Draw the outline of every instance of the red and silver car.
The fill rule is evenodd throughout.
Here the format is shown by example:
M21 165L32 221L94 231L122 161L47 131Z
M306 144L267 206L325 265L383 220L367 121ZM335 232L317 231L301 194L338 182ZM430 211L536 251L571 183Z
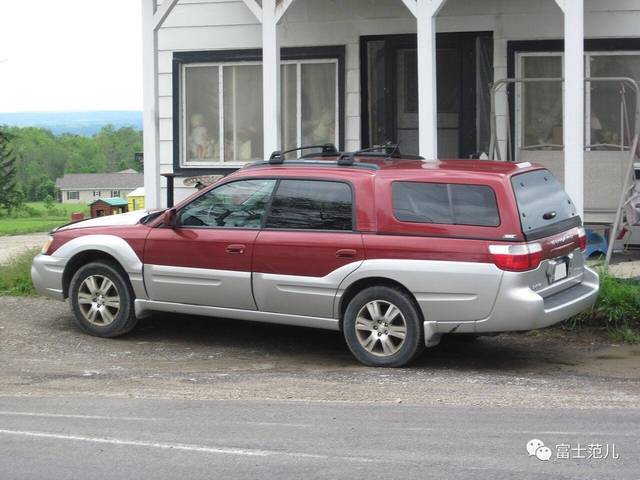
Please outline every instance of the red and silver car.
M32 276L39 293L61 300L69 299L77 325L88 333L104 337L123 335L135 327L138 318L159 311L313 327L341 331L353 355L364 364L379 366L405 366L428 346L436 345L443 334L481 334L542 328L569 318L592 306L598 293L598 275L584 265L585 232L570 198L549 171L532 164L465 160L432 162L382 151L350 154L327 153L286 162L281 154L239 170L170 209L160 212L137 212L83 221L58 228L33 262Z

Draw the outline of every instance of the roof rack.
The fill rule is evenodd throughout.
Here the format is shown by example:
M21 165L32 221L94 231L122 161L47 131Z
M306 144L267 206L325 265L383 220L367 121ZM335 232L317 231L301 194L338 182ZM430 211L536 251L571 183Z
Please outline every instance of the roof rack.
M326 155L338 155L338 152L334 144L329 143L319 145L314 145L304 146L282 151L274 151L271 155L269 159L269 164L280 164L284 163L286 153L288 153L310 149L318 148L322 149L321 154Z
M399 158L401 155L399 145L388 142L382 145L378 145L353 152L346 152L341 154L338 158L338 164L344 166L353 164L356 156L359 156L364 154L368 154L372 156L383 156L388 159L395 158Z

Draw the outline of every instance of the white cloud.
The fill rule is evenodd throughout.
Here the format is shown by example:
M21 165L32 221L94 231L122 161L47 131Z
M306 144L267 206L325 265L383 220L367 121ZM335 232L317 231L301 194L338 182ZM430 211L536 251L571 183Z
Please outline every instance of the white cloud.
M142 109L141 6L139 0L0 0L0 88L0 112Z

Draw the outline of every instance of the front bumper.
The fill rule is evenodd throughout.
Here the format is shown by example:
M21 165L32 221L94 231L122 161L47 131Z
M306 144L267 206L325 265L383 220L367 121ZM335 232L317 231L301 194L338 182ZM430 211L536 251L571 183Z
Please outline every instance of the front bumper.
M63 287L63 274L67 259L47 255L39 254L34 258L31 269L31 275L34 286L39 294L48 297L59 300L64 300Z

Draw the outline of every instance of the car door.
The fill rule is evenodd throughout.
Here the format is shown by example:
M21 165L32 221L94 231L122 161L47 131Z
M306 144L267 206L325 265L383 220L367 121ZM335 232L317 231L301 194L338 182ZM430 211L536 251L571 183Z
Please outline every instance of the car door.
M333 304L338 287L344 278L361 264L364 258L362 235L354 230L353 192L350 184L342 181L295 179L282 179L278 184L263 228L257 237L254 250L253 277L254 296L259 310L263 311L329 318L333 317Z
M260 179L247 179L224 184L208 191L177 211L175 227L163 226L154 229L147 238L144 254L144 277L148 295L152 300L190 304L256 310L256 305L252 296L251 267L254 244L276 181Z

